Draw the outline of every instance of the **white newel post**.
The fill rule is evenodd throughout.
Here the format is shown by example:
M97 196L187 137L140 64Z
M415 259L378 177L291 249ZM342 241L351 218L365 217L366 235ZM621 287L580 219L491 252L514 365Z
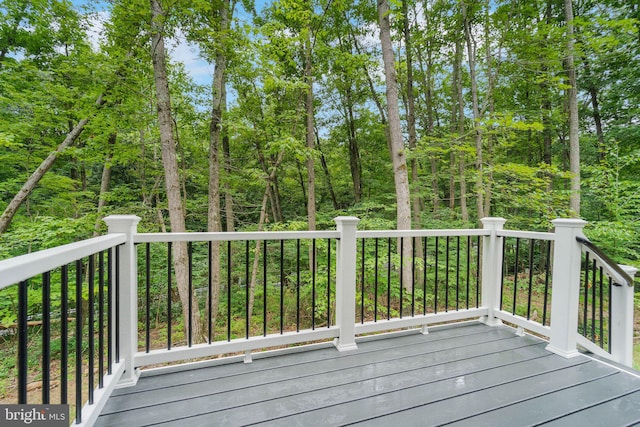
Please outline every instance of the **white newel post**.
M480 320L490 326L500 325L502 322L494 316L494 312L499 309L500 288L501 284L502 258L503 237L497 235L497 231L503 229L506 219L498 217L489 217L480 219L484 229L490 230L489 236L485 236L483 240L482 273L482 305L488 307L488 315Z
M632 367L633 363L633 337L634 333L633 329L634 317L634 285L629 286L624 284L620 286L613 286L611 293L610 311L611 345L611 354L616 361L627 366ZM625 265L619 265L632 279L639 269Z
M583 236L582 231L587 222L579 219L557 219L552 221L555 227L555 234L553 256L551 314L551 320L549 342L547 350L567 358L577 356L579 353L576 347L576 340L578 320L581 268L582 251L580 243L577 242L576 237Z
M120 297L119 306L119 355L125 366L125 371L117 387L124 387L135 385L139 376L139 371L134 368L134 355L137 351L137 321L138 317L137 296L137 255L133 238L137 231L137 225L141 218L133 215L113 215L103 218L108 227L108 233L123 233L127 235L126 243L119 248L119 272L120 288L119 293Z
M356 228L360 218L342 216L334 219L337 225L336 230L341 233L337 246L336 287L336 321L337 325L340 329L340 336L333 342L339 351L345 351L357 349L355 341L355 314L356 280L357 249L356 238Z

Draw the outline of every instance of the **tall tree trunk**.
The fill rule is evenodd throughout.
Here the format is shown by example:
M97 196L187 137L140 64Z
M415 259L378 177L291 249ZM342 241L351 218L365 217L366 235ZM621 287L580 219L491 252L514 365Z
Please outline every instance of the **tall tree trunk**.
M267 177L265 188L261 205L260 215L258 224L257 231L263 231L264 223L267 221L266 214L269 190L271 183L275 178L277 169L284 158L284 151L281 151L276 160L272 170ZM259 264L259 257L261 250L261 245L262 241L258 240L254 250L254 258L249 286L249 301L247 309L247 316L249 320L251 319L253 312L255 300L255 289Z
M394 53L391 40L390 11L388 0L378 0L378 13L380 29L380 35L386 83L387 112L389 135L389 143L393 166L397 208L397 229L402 230L410 230L412 225L410 193L406 157L399 112L399 103ZM407 262L402 266L403 286L410 289L413 280L411 267L412 247L410 239L403 239L402 254Z
M493 96L493 88L495 84L495 74L492 65L492 48L491 50L492 35L490 29L489 0L485 0L485 34L486 56L485 60L486 64L486 70L488 85L485 102L489 113L489 117L494 117L495 109L495 104ZM483 160L488 166L487 178L484 187L484 216L491 216L490 209L491 205L493 181L493 169L492 165L493 159L494 135L489 134L487 138L487 154ZM484 109L480 114L484 117Z
M102 219L102 212L106 204L106 198L105 196L109 189L111 174L111 162L113 146L115 146L117 135L115 132L109 136L107 148L107 152L105 156L101 180L97 209L97 215L96 222L94 226L94 237L98 236Z
M403 25L403 29L406 53L405 54L407 71L407 115L408 137L408 146L410 150L415 151L417 146L416 117L413 70L413 52L408 9L407 0L402 0ZM420 196L419 185L418 162L414 155L410 161L411 179L411 183L413 187L413 197L411 202L412 214L412 224L418 227L421 223L421 213L422 201ZM416 239L414 249L411 257L423 258L423 248L422 239ZM424 272L423 268L417 268L415 277L411 278L417 282L421 282Z
M269 199L272 210L272 218L274 222L280 222L284 221L283 212L281 202L279 187L277 172L274 172L274 176L271 182L269 193ZM277 161L277 156L271 156L271 165L275 164ZM270 174L269 170L269 166L266 166L266 175L269 176ZM306 204L306 198L305 201Z
M220 161L219 156L223 122L223 113L226 101L225 84L225 79L227 59L224 47L230 19L229 0L220 1L218 10L220 23L220 45L216 50L215 65L212 86L212 107L210 123L209 168L208 203L208 232L219 232L223 229L221 225L220 192ZM218 310L220 291L220 242L216 241L211 243L210 259L211 263L210 276L211 291L210 300L210 316L212 324L209 328L216 324Z
M460 197L461 217L464 222L469 222L469 217L467 203L466 167L466 155L465 150L461 150L459 157L460 192ZM465 133L465 122L464 103L462 81L462 71L461 64L462 46L460 46L460 63L458 69L458 85L457 89L458 109L458 118L457 122L458 126L458 134L462 137Z
M593 118L595 123L596 129L596 133L598 144L598 157L600 161L603 161L605 157L606 151L602 121L600 111L598 99L598 91L595 86L591 86L589 89L593 112Z
M476 154L475 166L476 170L475 190L476 194L476 201L478 220L485 216L484 209L484 188L483 184L484 180L483 155L483 145L482 130L480 124L480 114L476 70L476 47L472 38L471 29L470 18L467 13L466 0L460 0L461 11L467 48L471 87L472 107L474 123Z
M234 212L232 191L230 183L231 169L231 162L229 138L226 132L223 136L222 141L224 161L224 165L226 177L224 181L225 203L226 230L229 232L235 232L235 216Z
M435 130L433 99L433 83L432 72L433 64L431 43L428 41L427 52L427 57L426 70L423 65L424 61L420 49L417 50L418 60L421 70L423 90L427 117L426 122L426 135L431 136ZM437 159L435 155L430 155L429 161L430 163L433 213L435 214L439 208L440 202ZM425 18L429 26L429 14L425 9ZM424 201L421 199L421 209L424 209Z
M408 146L410 150L415 150L417 143L415 103L413 72L413 52L408 9L407 0L402 0L403 26L403 33L405 44L405 55L407 71L407 117L408 139ZM419 184L418 171L418 163L415 157L410 160L411 180L414 189L412 200L412 222L415 224L421 224L421 208L420 192L416 190ZM421 248L416 249L417 256L421 256Z
M454 107L455 123L458 125L456 131L459 139L458 144L464 144L465 126L465 119L463 91L462 68L463 44L462 39L457 39L456 44L454 67L455 79L455 95ZM466 168L466 153L464 149L458 153L458 168L460 192L460 203L461 217L464 222L469 222L469 217L467 203Z
M455 135L458 130L459 121L458 110L461 101L458 96L459 88L463 83L459 80L462 58L462 52L461 43L458 38L455 43L454 58L451 79L452 98L451 111L451 124L450 129L451 133ZM449 185L449 207L452 211L455 207L455 177L457 174L456 168L457 152L457 147L460 143L463 133L459 133L459 135L450 146Z
M307 210L307 206L308 200L306 191L305 180L303 175L301 163L297 160L296 163L300 188L302 192L304 205Z
M86 117L77 123L66 136L62 143L52 152L45 158L39 166L26 181L5 209L0 219L0 234L4 233L10 225L13 218L22 203L28 198L44 175L49 171L54 164L58 156L75 143L89 121L91 117ZM96 101L95 105L99 108L106 102L101 94Z
M361 165L359 147L358 147L353 110L353 99L351 85L346 90L346 94L345 98L346 104L346 117L348 129L350 168L354 191L354 199L357 204L361 201L362 195Z
M575 51L574 26L574 18L572 0L564 0L564 10L565 14L567 38L566 57L565 61L569 87L567 94L568 98L569 120L569 158L571 178L570 192L570 207L576 217L580 217L580 158L579 135L579 123L577 97L577 82L576 71L574 61Z
M311 28L308 28L307 38L305 40L305 58L304 79L307 86L306 89L305 106L306 144L308 150L307 167L307 206L308 228L311 231L316 230L316 203L315 180L315 156L314 152L315 148L315 132L314 119L313 96L312 40L311 39Z
M590 82L588 91L589 92L592 108L592 114L596 130L596 135L598 143L598 157L599 161L603 161L605 157L606 151L602 121L598 99L598 89L594 83ZM585 74L591 74L589 61L586 55L583 59L584 65Z
M318 149L320 155L321 163L326 179L328 188L332 202L333 207L334 211L339 209L337 198L334 190L331 177L326 160L325 156L321 149L320 143L320 139L318 134L316 131L316 146Z
M277 186L277 177L270 181L270 184L268 190L268 198L269 198L272 211L272 220L277 222L282 220L282 212L279 197L279 192ZM269 176L271 174L267 160L263 153L261 144L256 141L256 149L258 153L258 158L265 175ZM304 180L301 176L300 180L303 191L305 191ZM268 217L265 221L269 222ZM305 195L305 204L307 201Z
M180 180L176 152L176 143L174 138L170 96L166 69L164 41L163 35L165 18L163 10L159 0L150 0L151 12L151 46L156 94L158 120L162 150L162 156L165 173L165 180L170 224L172 232L186 232L185 217L180 188ZM183 242L177 242L173 245L174 251L174 267L177 285L182 305L186 337L190 323L193 340L197 342L202 338L199 318L200 318L197 301L194 296L192 301L193 317L189 320L189 300L188 257L187 244Z
M552 114L551 85L548 67L542 55L540 55L542 78L540 87L542 102L541 101L543 132L543 161L547 166L552 166ZM552 17L552 0L547 0L545 11L545 19L546 25L551 25ZM552 173L547 173L547 193L552 195L553 187L553 177ZM545 45L549 36L545 35ZM547 210L551 211L553 207L549 206Z

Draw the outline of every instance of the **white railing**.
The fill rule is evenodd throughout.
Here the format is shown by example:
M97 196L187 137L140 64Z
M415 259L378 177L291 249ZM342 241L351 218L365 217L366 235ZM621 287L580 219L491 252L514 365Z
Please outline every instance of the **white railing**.
M577 336L577 343L589 351L599 356L612 359L626 366L633 366L633 341L627 338L633 336L634 290L634 277L638 269L631 266L615 264L603 251L583 236L579 236L577 240L585 257L584 273L585 287L595 288L609 287L609 307L610 315L609 319L610 329L609 338L611 343L609 353L587 337L586 324L584 333ZM596 328L592 323L591 327Z
M106 387L96 394L96 400L82 410L82 422L91 426L117 381L121 387L136 384L140 366L232 353L247 352L271 347L331 339L339 351L348 351L357 348L356 337L362 334L411 327L422 327L425 334L429 324L477 318L489 325L498 325L504 321L524 329L549 337L549 350L568 358L578 354L577 344L583 344L577 333L577 325L581 275L581 245L575 237L582 237L582 229L586 223L580 220L554 220L554 233L544 233L504 230L505 219L499 218L484 218L482 229L456 230L357 231L358 217L336 217L336 231L298 232L202 233L137 233L138 216L111 216L104 219L109 228L109 235L0 262L0 289L9 286L99 252L118 246L118 265L112 269L118 272L118 301L113 305L118 326L119 359ZM137 244L177 242L214 242L276 240L286 241L297 239L332 239L336 244L334 277L335 283L334 321L327 320L327 327L269 334L148 351L139 351L138 262ZM359 260L364 264L363 258L358 258L358 243L368 239L447 238L459 239L461 237L481 239L481 256L476 261L478 270L477 291L481 296L474 307L427 311L426 303L421 313L382 319L356 321L357 291ZM501 295L504 281L503 247L506 238L532 239L552 242L553 247L549 325L502 309ZM619 362L629 364L628 351L632 338L633 311L627 308L633 301L633 293L627 292L610 304L616 320L612 325L612 337L623 342L610 353L599 350L593 350Z
M6 290L12 285L20 288L20 308L16 315L17 321L16 332L18 336L18 387L19 403L27 403L27 326L28 280L42 274L50 276L52 272L107 251L115 255L115 248L125 243L129 237L121 232L107 235L0 261L0 290ZM116 358L117 334L115 322L110 322L112 329L106 335L110 337L104 345L102 356L111 355L103 372L97 372L102 378L95 382L100 383L92 392L92 403L76 404L82 401L77 396L78 385L87 382L87 377L83 372L75 373L75 380L76 399L71 399L71 403L76 403L75 425L93 425L97 419L108 398L120 382L125 370L125 360ZM47 318L46 323L42 321L42 346L44 350L51 336L50 318L51 314L51 295L42 298L43 311L42 318ZM42 350L41 368L44 376L46 372L48 379L51 359L50 354ZM104 316L116 317L115 311L118 304L115 298L116 293L111 293L111 301L100 301L112 308L112 312ZM67 307L66 313L61 313L60 320L61 324L66 323L65 318L73 310L78 319L77 307ZM78 350L79 342L77 338L69 353L74 353L82 359L82 350ZM42 385L43 392L48 393L49 384L47 379ZM67 379L59 378L58 388L67 383ZM113 270L110 274L115 272L117 266L113 265ZM75 275L84 276L76 270ZM60 361L66 364L69 360ZM65 365L64 369L72 370ZM108 286L118 286L114 283ZM64 286L69 286L67 281Z

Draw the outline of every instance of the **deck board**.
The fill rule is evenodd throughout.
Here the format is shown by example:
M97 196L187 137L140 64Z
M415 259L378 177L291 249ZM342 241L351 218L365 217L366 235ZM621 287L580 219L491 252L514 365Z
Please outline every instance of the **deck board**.
M604 417L608 425L624 425L640 420L640 378L584 356L566 359L545 351L546 342L530 336L518 337L509 327L489 327L479 323L468 323L434 329L428 336L419 333L388 335L383 339L359 341L357 350L341 353L331 347L256 359L252 364L233 363L189 369L189 364L179 370L161 375L143 375L135 387L115 391L95 424L99 427L112 426L174 425L178 426L245 425L386 425L393 423L404 425L534 425L547 421L555 425L597 425L595 413L610 412L615 416Z

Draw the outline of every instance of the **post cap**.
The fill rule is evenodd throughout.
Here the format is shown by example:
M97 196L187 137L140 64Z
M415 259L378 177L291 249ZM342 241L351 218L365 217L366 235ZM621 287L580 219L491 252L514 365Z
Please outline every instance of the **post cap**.
M338 223L349 224L356 224L361 220L357 217L353 216L339 216L334 218L334 222Z
M136 228L138 223L140 222L141 218L135 215L111 215L102 219L107 224L109 233L125 233L136 232Z
M560 227L569 228L583 228L588 222L581 219L569 218L559 218L551 221L556 228Z
M507 220L505 218L499 217L485 217L480 220L484 227L485 228L493 228L502 229Z

